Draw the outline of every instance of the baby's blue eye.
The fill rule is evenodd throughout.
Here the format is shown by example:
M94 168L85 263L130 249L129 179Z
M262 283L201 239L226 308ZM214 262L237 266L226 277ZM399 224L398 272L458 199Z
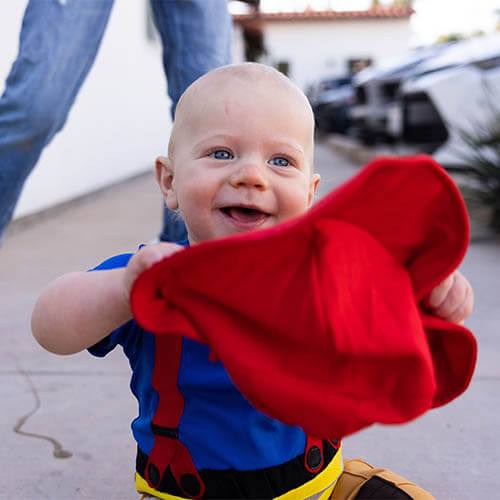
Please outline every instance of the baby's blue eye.
M217 150L212 152L209 156L215 159L220 160L228 160L233 158L232 154L229 151L220 149L222 150Z
M270 160L270 163L277 166L282 167L286 167L290 165L290 163L286 158L282 157L275 157Z

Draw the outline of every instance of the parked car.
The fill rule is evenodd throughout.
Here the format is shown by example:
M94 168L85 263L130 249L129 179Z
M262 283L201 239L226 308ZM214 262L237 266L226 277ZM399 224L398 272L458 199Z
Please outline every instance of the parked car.
M315 80L309 85L305 91L305 93L311 104L313 105L321 98L322 94L331 90L347 84L350 84L352 80L352 75L341 75L339 76L327 76L319 78Z
M354 90L350 84L352 77L347 75L340 77L323 78L314 83L306 90L306 94L309 100L314 113L317 131L327 133L346 133L352 124L350 116L350 109L353 104L355 99Z
M349 83L323 93L312 108L315 116L316 126L319 132L347 134L352 127L351 108L355 101L355 92L353 88Z
M384 60L378 64L369 67L358 73L353 79L353 83L356 93L356 101L352 110L352 117L357 135L362 140L367 143L371 143L379 139L385 140L398 137L401 131L401 120L399 96L400 84L407 78L418 71L420 66L426 61L446 51L451 47L453 43L447 43L408 50L400 56Z
M402 137L406 142L430 145L430 151L438 162L444 165L453 165L457 166L466 162L468 146L463 138L463 134L472 135L491 127L492 121L500 119L500 32L492 35L479 37L458 43L444 54L428 61L420 67L420 71L405 81L401 87L401 111Z

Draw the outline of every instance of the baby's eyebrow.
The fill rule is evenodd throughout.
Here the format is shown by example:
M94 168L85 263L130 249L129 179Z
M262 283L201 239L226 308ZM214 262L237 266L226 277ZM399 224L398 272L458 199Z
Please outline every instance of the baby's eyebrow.
M206 144L210 144L219 142L220 143L225 143L237 140L239 138L230 134L224 133L211 133L204 137L195 144L195 146L202 146Z
M287 150L291 150L296 154L301 156L305 156L305 152L304 152L303 148L297 147L289 143L284 143L275 145L278 147L278 150L282 149L285 153Z
M276 152L272 154L278 155L283 154L288 155L301 161L305 161L306 157L306 153L304 149L300 146L296 146L288 142L276 142L270 141L270 148Z
M212 147L229 147L234 144L237 138L227 134L211 134L204 137L200 140L196 142L192 145L192 150L196 154L202 153L206 149Z

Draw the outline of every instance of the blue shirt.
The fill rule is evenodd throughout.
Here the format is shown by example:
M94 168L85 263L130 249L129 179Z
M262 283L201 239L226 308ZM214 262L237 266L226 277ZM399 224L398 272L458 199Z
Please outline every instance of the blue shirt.
M178 429L179 439L189 451L197 469L224 469L251 470L267 468L284 463L304 453L306 446L306 437L301 428L284 424L265 415L253 407L232 382L222 363L209 360L209 347L183 337L180 365L177 380L178 387L184 399L184 408ZM139 447L144 453L149 454L154 444L151 422L158 404L158 395L152 385L155 354L155 336L141 328L133 319L117 329L89 350L95 356L104 356L118 345L122 347L133 371L130 387L139 404L139 414L132 424L132 430ZM108 259L94 269L99 270L125 267L133 254L122 254Z

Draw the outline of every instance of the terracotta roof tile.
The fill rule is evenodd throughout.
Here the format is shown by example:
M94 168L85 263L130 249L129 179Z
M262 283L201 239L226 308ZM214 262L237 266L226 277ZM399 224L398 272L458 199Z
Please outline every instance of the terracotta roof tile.
M366 10L354 11L336 11L332 10L320 11L309 9L298 12L267 12L233 15L234 22L239 23L243 23L254 20L265 21L313 20L334 20L357 19L382 18L409 18L415 11L410 7L375 7Z

